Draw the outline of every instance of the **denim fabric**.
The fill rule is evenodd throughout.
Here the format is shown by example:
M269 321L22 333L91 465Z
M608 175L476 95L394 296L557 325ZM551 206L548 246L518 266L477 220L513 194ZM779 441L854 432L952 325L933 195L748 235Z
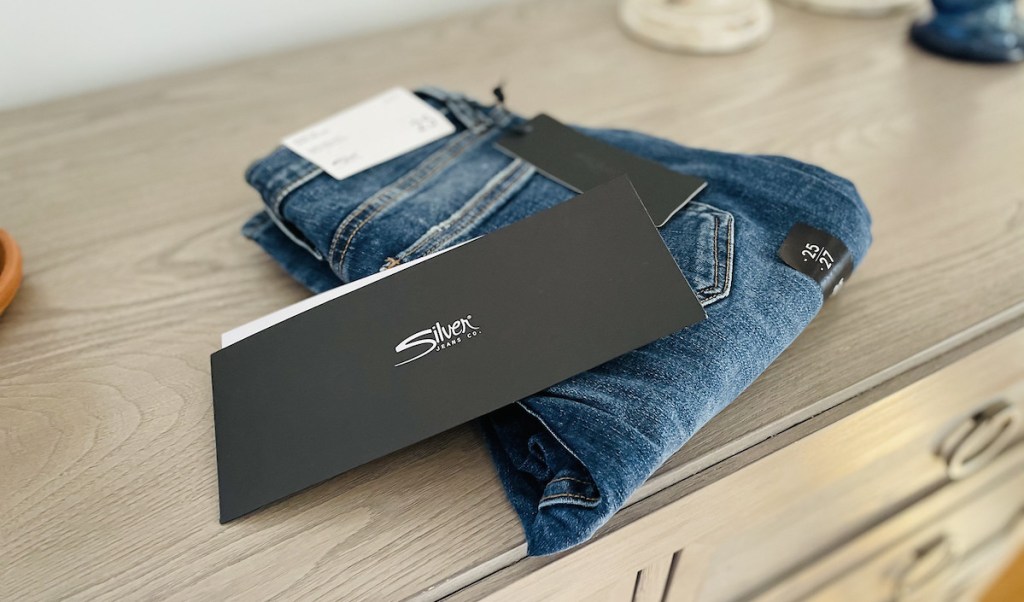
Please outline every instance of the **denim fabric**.
M738 155L684 147L662 139L630 131L580 128L586 134L684 173L705 177L710 186L659 230L708 314L708 319L486 416L480 421L509 500L521 518L531 555L555 553L587 540L659 466L712 417L736 397L780 354L817 313L824 301L817 282L780 262L775 253L793 225L802 221L844 240L858 264L870 245L870 217L852 183L818 167L777 156ZM425 89L418 93L457 125L455 134L340 182L281 147L249 168L246 179L261 193L266 207L244 226L244 231L305 286L319 292L494 230L573 196L573 192L492 146L505 127L522 123L522 118L441 90Z

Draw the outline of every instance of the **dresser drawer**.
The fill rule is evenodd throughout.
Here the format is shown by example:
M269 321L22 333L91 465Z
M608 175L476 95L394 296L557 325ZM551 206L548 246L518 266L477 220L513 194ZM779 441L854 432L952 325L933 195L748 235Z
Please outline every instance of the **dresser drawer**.
M1021 438L1021 410L1024 398L1024 330L1000 340L867 407L706 486L656 508L659 498L672 498L672 490L640 503L645 514L620 527L611 526L587 545L527 572L495 576L486 598L497 600L550 599L578 600L589 596L611 600L630 600L660 587L657 597L672 602L698 599L714 601L747 598L849 541L901 509L951 483L966 480L999 458L1004 449ZM460 599L476 599L471 586Z
M711 535L702 575L684 575L686 595L670 599L722 601L748 597L787 572L808 563L914 501L950 483L965 480L994 461L1007 446L1021 438L1024 397L1024 330L1002 339L773 454L700 492L712 509L729 499L739 520Z
M1017 527L1012 531L985 543L980 549L974 551L958 560L953 568L943 573L939 582L914 597L921 600L928 596L933 600L945 602L975 602L981 598L1010 567L1024 547L1024 530L1018 522Z
M1006 455L1012 462L1002 461L974 479L948 487L900 513L756 598L759 602L805 600L828 602L864 602L898 600L930 602L965 598L981 589L1012 555L1024 534L1024 448L1017 446Z

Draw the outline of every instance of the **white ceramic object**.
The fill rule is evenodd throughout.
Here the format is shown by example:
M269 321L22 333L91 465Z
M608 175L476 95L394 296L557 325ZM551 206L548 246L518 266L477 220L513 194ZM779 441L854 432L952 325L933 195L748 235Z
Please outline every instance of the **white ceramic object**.
M871 17L878 17L922 7L927 3L923 0L779 0L784 3L802 9L815 12L840 16Z
M622 0L619 5L619 19L626 31L640 41L667 50L700 54L724 54L738 52L749 48L763 41L772 30L772 12L767 0Z

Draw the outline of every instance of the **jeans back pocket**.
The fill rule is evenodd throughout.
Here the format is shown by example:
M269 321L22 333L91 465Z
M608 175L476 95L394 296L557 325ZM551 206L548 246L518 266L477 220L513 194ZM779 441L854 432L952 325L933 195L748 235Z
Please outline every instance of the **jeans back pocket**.
M728 296L732 285L734 245L734 219L732 213L702 202L691 201L661 229L663 238L702 305L707 306Z

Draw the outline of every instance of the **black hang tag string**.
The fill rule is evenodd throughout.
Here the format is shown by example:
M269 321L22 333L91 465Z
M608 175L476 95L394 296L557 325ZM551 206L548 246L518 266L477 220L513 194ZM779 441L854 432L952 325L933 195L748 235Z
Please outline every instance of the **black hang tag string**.
M824 298L827 299L838 292L853 271L853 256L841 240L823 231L804 223L798 223L794 225L778 250L778 257L789 266L802 273L811 277L821 286Z
M492 91L496 101L495 109L499 116L499 125L508 132L518 135L524 135L530 132L531 129L529 123L516 123L513 115L507 107L504 89L504 82L500 81Z
M502 108L502 109L506 109L505 96L503 89L504 83L505 82L501 81L497 85L492 91L496 99L498 106Z

